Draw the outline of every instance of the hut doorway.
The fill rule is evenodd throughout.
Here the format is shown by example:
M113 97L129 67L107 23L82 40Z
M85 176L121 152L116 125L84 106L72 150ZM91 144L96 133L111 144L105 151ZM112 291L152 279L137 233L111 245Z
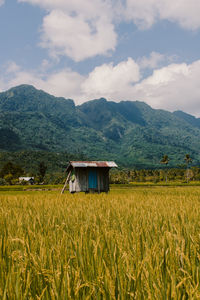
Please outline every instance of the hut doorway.
M89 170L89 174L88 178L89 176L88 180L89 178L88 182L89 186L88 185L89 189L97 189L97 170L95 169L91 169Z

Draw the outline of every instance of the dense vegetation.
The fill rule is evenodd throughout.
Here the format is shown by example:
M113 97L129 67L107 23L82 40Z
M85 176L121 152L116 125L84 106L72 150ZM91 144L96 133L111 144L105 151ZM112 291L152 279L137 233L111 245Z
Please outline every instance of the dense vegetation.
M66 169L69 160L88 160L85 156L79 153L70 154L68 153L58 153L42 151L24 151L20 152L0 152L0 185L11 185L19 183L19 177L24 176L33 176L36 184L44 183L45 184L63 184L66 178ZM122 184L136 182L144 182L161 183L165 181L169 182L173 181L174 182L181 183L192 181L200 181L200 168L195 166L191 166L192 160L188 153L186 154L180 166L176 168L169 168L170 158L165 154L161 160L160 158L160 168L156 169L136 169L119 167L119 168L110 170L110 182L116 184ZM167 157L167 160L163 162Z
M198 165L200 161L200 120L182 112L171 113L163 110L156 110L142 102L124 101L117 103L103 99L95 100L87 102L79 106L75 106L73 100L61 98L57 98L42 91L38 91L33 86L23 85L0 94L0 151L42 151L59 153L81 154L91 160L115 160L120 166L134 168L159 168L160 158L165 154L169 155L170 159L170 167L175 167L182 163L183 158L186 153L189 153L193 159L193 164Z
M115 189L108 195L73 195L65 194L61 196L55 192L0 193L1 208L0 218L0 299L130 299L200 299L199 279L200 275L199 265L200 261L199 250L200 240L199 236L200 224L199 188L163 188Z
M19 183L19 176L35 176L35 183L40 183L45 181L47 183L62 183L66 175L65 171L68 164L69 160L82 160L86 159L83 155L78 153L70 154L65 152L59 153L43 151L23 151L19 152L0 152L0 185L7 184L12 184ZM40 168L42 164L45 169L44 176L42 176Z
M111 172L110 177L110 182L113 183L118 184L139 183L137 182L146 183L167 183L174 182L174 184L187 183L190 181L200 181L200 168L194 167L193 167L189 169L181 169L183 168L175 169L176 168L168 169L158 169L150 170L152 169L144 170L146 169L134 170L119 170Z

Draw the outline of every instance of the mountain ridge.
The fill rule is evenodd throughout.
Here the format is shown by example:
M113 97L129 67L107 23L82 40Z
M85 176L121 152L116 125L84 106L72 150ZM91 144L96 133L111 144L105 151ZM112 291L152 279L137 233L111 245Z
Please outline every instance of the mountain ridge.
M29 85L21 85L13 88L0 94L0 151L41 150L54 152L67 151L70 153L77 152L82 153L90 159L112 159L125 166L130 165L134 167L147 167L158 166L162 155L167 154L170 156L172 165L176 165L184 161L184 156L187 152L192 156L194 164L200 163L200 155L198 151L200 144L200 119L183 112L170 112L158 109L154 109L144 102L136 101L123 101L119 102L109 101L103 98L88 101L80 105L76 105L72 99L67 99L50 95Z

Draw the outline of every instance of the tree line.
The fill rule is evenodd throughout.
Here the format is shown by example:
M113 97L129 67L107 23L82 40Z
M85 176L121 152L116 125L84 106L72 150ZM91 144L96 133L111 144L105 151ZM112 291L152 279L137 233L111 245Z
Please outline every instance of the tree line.
M29 176L34 177L34 182L39 184L44 182L45 174L46 176L47 166L43 163L45 162L40 162L37 169L35 174L25 174L25 170L20 166L11 162L8 162L4 164L0 172L0 183L1 185L5 184L9 184L10 185L19 183L19 178ZM26 184L25 180L22 184Z
M116 184L125 184L133 182L153 182L155 183L160 182L175 181L179 181L188 183L191 180L200 181L200 168L196 166L190 167L191 162L192 164L192 159L189 154L186 154L183 160L184 164L176 168L169 168L168 165L170 161L169 155L164 154L159 163L163 166L159 169L140 169L136 170L132 169L128 170L116 170L110 173L110 182Z
M151 182L155 183L159 182L176 181L188 182L192 180L200 181L200 168L196 166L190 167L192 160L189 154L186 154L183 161L185 164L176 168L169 168L169 164L170 160L169 156L165 154L160 160L161 169L136 169L132 168L128 169L115 169L110 172L110 182L116 184L126 184L132 182ZM0 185L10 185L19 183L19 177L24 176L33 176L35 184L62 184L65 180L66 174L63 169L63 172L48 172L48 168L46 164L42 161L38 163L37 167L34 172L27 173L22 167L12 162L6 162L0 171ZM29 184L26 182L22 182L22 184Z

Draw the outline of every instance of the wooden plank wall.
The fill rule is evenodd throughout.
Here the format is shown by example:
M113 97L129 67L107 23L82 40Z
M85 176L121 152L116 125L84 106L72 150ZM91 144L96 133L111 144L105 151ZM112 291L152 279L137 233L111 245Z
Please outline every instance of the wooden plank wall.
M69 184L70 192L87 192L89 191L88 186L88 179L89 169L91 168L76 168L75 171L75 176L76 178L74 182L71 182L70 180ZM97 168L97 176L98 188L94 191L99 192L108 192L109 190L109 168Z

